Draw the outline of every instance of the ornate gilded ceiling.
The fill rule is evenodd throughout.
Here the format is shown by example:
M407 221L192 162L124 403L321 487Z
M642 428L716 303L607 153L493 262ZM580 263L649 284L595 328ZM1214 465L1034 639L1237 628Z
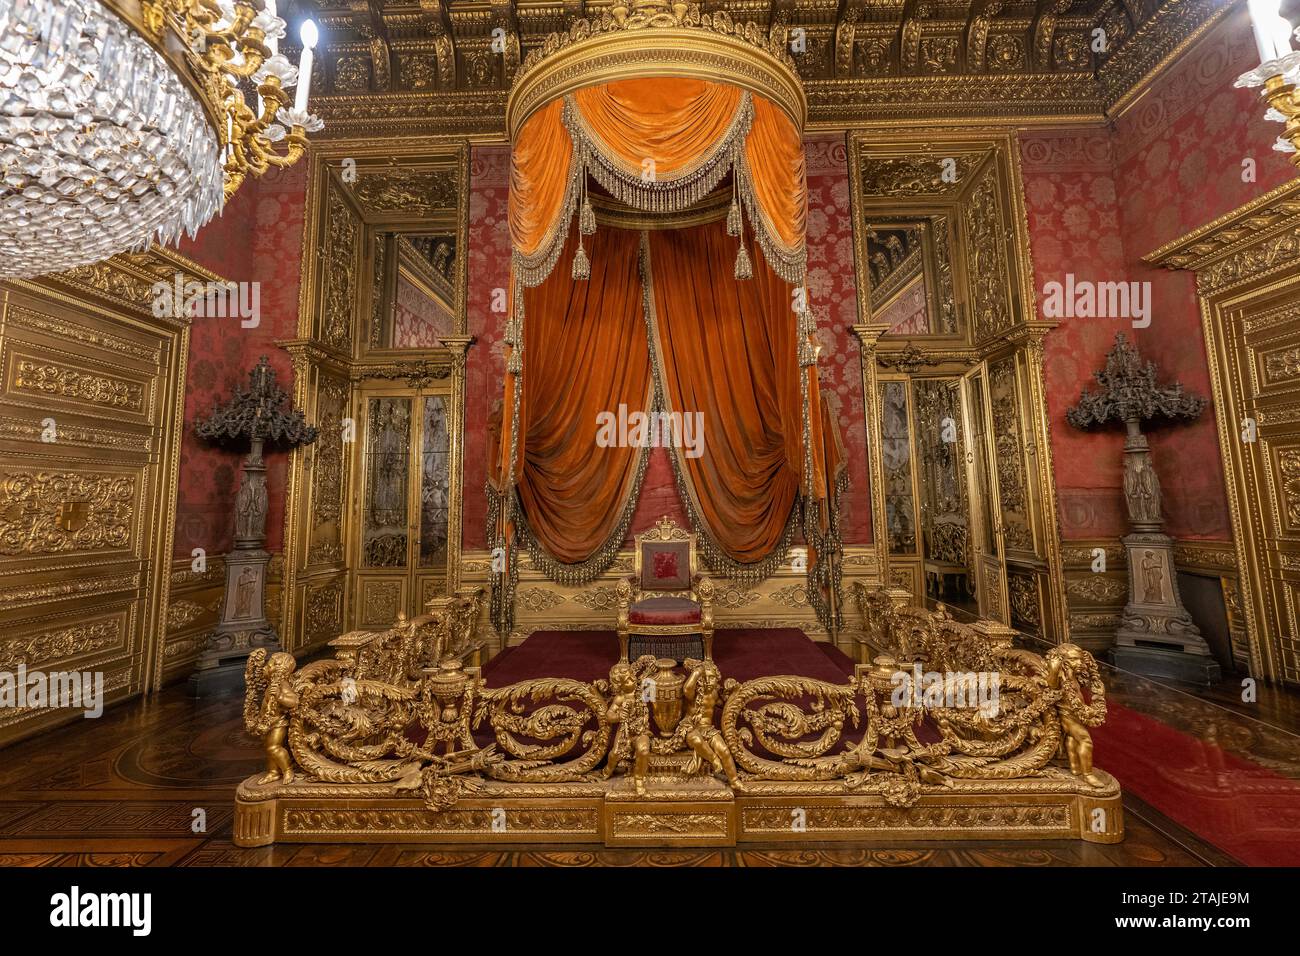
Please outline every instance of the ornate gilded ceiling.
M1227 8L1224 0L704 0L703 12L722 10L771 30L784 28L804 41L803 51L794 53L810 99L810 126L825 128L912 120L1097 118L1123 99L1151 71ZM505 94L522 59L552 32L566 29L577 18L599 16L610 0L294 0L289 17L314 16L323 28L313 84L313 103L329 124L328 136L357 136L375 131L418 133L441 132L492 139L502 137ZM1094 49L1098 29L1105 30L1105 50Z

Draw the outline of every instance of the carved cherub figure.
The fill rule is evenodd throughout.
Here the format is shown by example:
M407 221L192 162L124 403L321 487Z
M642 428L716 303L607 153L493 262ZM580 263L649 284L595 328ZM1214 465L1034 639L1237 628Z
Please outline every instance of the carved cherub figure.
M739 778L735 763L721 731L714 726L713 718L718 702L722 683L720 671L712 661L688 659L683 663L689 672L683 687L683 694L687 703L687 713L684 719L687 723L686 741L695 755L687 768L687 773L695 773L705 764L711 765L714 773L724 773L733 790L743 792L745 788Z
M617 725L615 737L610 749L603 777L608 780L614 773L619 763L630 756L633 763L633 779L636 795L644 795L650 749L649 720L648 709L638 696L638 682L635 669L621 659L610 671L610 686L613 696L606 713L607 722Z
M1105 720L1106 708L1104 689L1095 660L1085 649L1067 642L1053 648L1047 654L1047 686L1051 689L1060 689L1062 694L1057 710L1065 740L1065 747L1072 773L1082 777L1093 786L1103 786L1104 779L1093 770L1093 745L1088 728L1098 726ZM1086 685L1091 699L1085 702L1081 690Z
M293 780L292 758L285 745L291 713L298 703L298 695L291 685L290 678L297 665L293 655L286 652L276 652L267 660L266 648L260 647L253 650L246 663L245 680L246 688L244 714L245 727L251 733L261 735L267 763L267 773L259 780L259 784L269 784L279 780L287 784Z

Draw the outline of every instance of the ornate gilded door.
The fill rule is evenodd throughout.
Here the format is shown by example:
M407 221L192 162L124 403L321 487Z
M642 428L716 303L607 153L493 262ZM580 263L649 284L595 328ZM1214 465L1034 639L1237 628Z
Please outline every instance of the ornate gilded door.
M153 285L160 281L210 281L217 277L161 252L122 256L40 280L0 284L0 581L0 673L11 675L24 667L29 674L94 677L102 684L102 703L113 703L159 687L166 667L169 625L176 619L168 608L188 333L187 319L155 315ZM15 700L0 710L0 745L81 716L84 708L51 702L27 706Z
M972 469L972 447L985 439L982 413L972 416L965 408L970 400L961 378L951 375L885 378L879 383L881 416L880 444L884 468L885 520L891 584L957 606L988 613L980 582L987 579L996 587L1001 581L1001 547L979 537L997 524L994 520L976 520L989 497Z
M996 461L996 445L992 442L988 423L991 419L984 367L980 365L963 377L964 402L963 406L968 442L965 451L968 485L971 489L971 543L980 615L1008 624L1008 607L1005 542L1000 516Z
M1231 614L1245 613L1252 646L1252 674L1272 676L1293 685L1300 682L1300 415L1296 412L1300 391L1300 310L1294 305L1299 276L1248 298L1243 306L1215 312L1215 331L1228 347L1217 351L1222 377L1218 393L1219 427L1226 454L1239 563L1243 573L1239 597L1229 604Z
M353 510L354 543L354 627L389 627L400 612L412 617L423 613L426 601L447 591L451 476L450 389L403 389L390 387L361 389L359 396L360 414L359 498Z

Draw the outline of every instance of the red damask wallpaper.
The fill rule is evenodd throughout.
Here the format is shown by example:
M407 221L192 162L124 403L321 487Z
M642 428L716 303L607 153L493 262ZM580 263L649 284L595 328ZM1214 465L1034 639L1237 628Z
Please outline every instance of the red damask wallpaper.
M399 348L434 348L438 346L440 337L451 332L453 327L453 318L441 302L431 297L406 278L404 274L399 273L397 280L393 324L393 345Z
M226 208L224 215L210 223L194 241L184 241L178 251L232 282L258 282L260 315L257 327L242 328L239 318L197 317L192 325L177 508L176 557L188 557L197 546L218 555L230 549L233 533L233 500L238 484L240 455L197 440L192 433L193 420L227 398L263 353L268 356L282 387L291 392L293 379L289 357L273 341L296 335L306 183L305 163L245 183ZM272 451L268 458L268 550L282 549L287 454Z
M1229 13L1107 128L1096 132L1038 131L1021 133L1021 155L1039 311L1043 309L1044 283L1066 279L1150 283L1150 326L1136 329L1126 319L1068 318L1045 341L1045 372L1063 534L1066 539L1124 534L1127 528L1120 488L1122 436L1116 431L1083 435L1064 423L1064 412L1102 364L1116 331L1125 331L1169 381L1179 380L1192 391L1210 397L1210 380L1193 275L1148 267L1140 258L1272 189L1295 174L1287 159L1270 148L1281 127L1263 119L1263 108L1255 91L1234 89L1233 80L1258 61L1246 9ZM1214 411L1211 407L1196 424L1154 430L1149 436L1163 487L1168 532L1180 538L1227 539L1230 528Z
M1065 282L1069 273L1078 281L1124 281L1127 269L1119 230L1119 217L1110 138L1106 131L1076 132L1025 132L1020 139L1023 178L1039 314L1043 314L1043 289L1048 282ZM1092 372L1101 366L1118 330L1133 334L1130 320L1097 318L1065 318L1044 342L1044 373L1061 528L1064 539L1118 536L1127 532L1121 491L1123 438L1119 432L1082 433L1065 422L1066 409L1076 401L1083 386L1092 382Z
M1257 91L1233 88L1234 78L1259 62L1246 9L1241 4L1191 49L1114 124L1114 145L1121 226L1131 281L1151 281L1154 304L1152 325L1138 334L1143 354L1156 361L1168 378L1181 380L1191 391L1210 397L1210 381L1193 276L1145 266L1139 258L1257 197L1295 175L1289 160L1271 148L1282 126L1265 120ZM1196 424L1154 431L1151 442L1164 490L1169 533L1184 538L1228 538L1230 529L1215 419L1210 408ZM1247 160L1254 161L1254 182L1244 175Z
M476 339L467 356L465 425L463 473L464 487L462 547L467 551L486 548L486 484L490 451L488 437L490 419L501 414L501 392L504 373L504 347L501 340L507 315L493 311L494 289L507 290L509 282L510 248L507 218L509 151L508 147L475 147L471 154L471 190L469 210L467 313L467 332Z
M870 493L866 452L866 433L859 343L849 328L858 322L856 279L847 148L843 135L811 137L804 142L809 196L807 236L809 302L817 321L819 341L822 347L819 358L822 392L830 406L844 443L850 483L842 505L843 540L849 544L866 544L872 541Z

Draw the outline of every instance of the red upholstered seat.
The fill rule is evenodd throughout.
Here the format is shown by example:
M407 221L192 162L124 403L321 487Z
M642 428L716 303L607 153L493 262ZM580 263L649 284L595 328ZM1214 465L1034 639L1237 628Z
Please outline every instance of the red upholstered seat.
M637 601L630 606L628 614L628 623L666 625L699 623L701 619L701 607L695 602L685 598L659 597Z

